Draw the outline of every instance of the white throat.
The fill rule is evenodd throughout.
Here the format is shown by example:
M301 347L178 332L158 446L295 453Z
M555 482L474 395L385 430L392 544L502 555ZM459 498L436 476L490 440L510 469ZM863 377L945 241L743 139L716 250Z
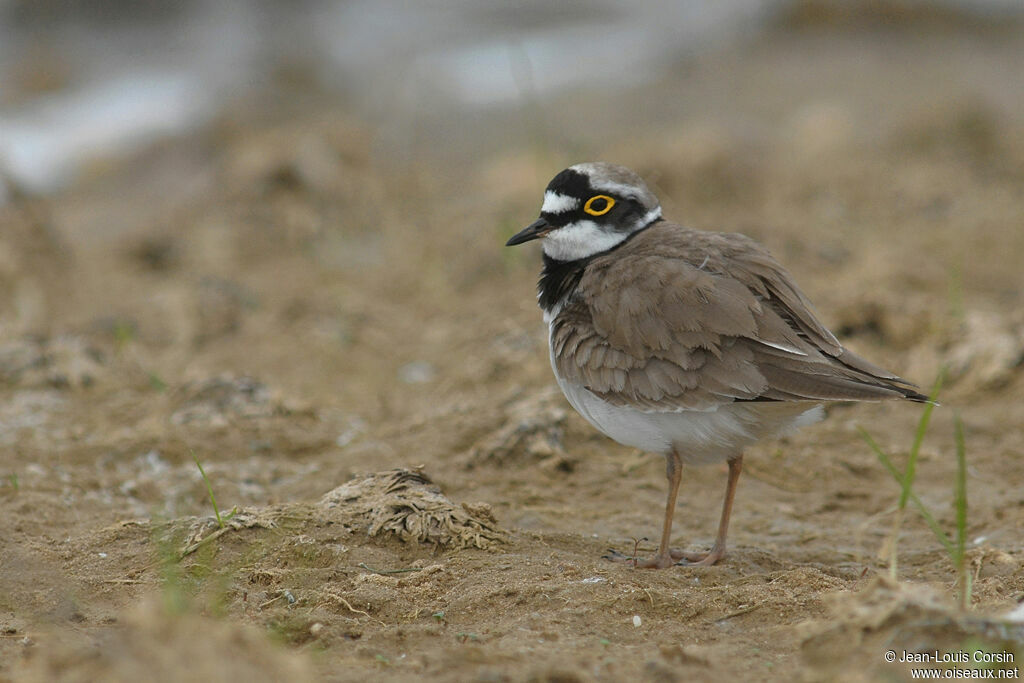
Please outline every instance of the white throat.
M561 261L572 261L588 257L615 247L628 237L628 233L614 232L608 232L592 221L585 220L568 224L551 232L544 238L542 246L544 253L551 258Z

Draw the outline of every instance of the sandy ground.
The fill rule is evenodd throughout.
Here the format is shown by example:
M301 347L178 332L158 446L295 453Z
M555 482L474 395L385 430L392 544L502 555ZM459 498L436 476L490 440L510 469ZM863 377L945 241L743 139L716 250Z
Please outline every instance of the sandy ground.
M243 102L203 132L94 169L80 185L48 200L20 198L0 210L0 680L750 680L900 680L910 669L885 663L884 651L997 652L1024 658L1024 627L1003 617L1024 597L1024 327L1021 267L1024 245L1024 32L988 27L955 30L940 23L925 30L795 29L777 32L738 51L709 55L613 108L605 94L573 96L596 106L583 126L556 101L499 129L423 120L414 161L394 162L375 152L384 133L342 106L316 98L280 98L258 110ZM955 415L966 425L969 499L967 554L974 599L969 612L956 611L956 572L945 550L918 514L908 509L897 537L899 583L884 578L900 489L857 434L861 425L902 465L923 408L914 404L830 406L826 422L749 451L733 517L730 556L717 567L643 571L601 559L609 547L627 553L658 533L665 486L661 457L632 451L595 434L555 390L533 288L540 261L536 248L505 250L503 240L535 217L544 184L567 163L598 158L628 163L652 181L671 217L701 228L744 232L764 242L791 270L827 321L854 350L928 387L947 364L947 385L920 454L915 492L947 534L954 533ZM674 531L677 544L702 549L713 539L725 477L724 466L686 470ZM194 458L203 464L223 519L220 527Z

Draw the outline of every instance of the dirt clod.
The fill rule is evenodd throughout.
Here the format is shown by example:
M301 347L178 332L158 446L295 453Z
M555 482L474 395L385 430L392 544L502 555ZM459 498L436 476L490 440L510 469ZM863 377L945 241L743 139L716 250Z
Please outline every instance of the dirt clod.
M323 496L319 504L330 520L362 531L372 537L381 534L393 534L404 541L460 548L473 547L484 549L506 542L507 533L499 528L489 507L485 504L456 506L423 472L404 469L396 469L359 478L338 487Z

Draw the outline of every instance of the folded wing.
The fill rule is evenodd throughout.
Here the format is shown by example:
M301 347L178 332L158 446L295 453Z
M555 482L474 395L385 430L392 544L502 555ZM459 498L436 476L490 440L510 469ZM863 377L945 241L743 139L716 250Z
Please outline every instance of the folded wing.
M552 322L551 342L560 376L581 385L613 404L633 406L646 411L708 410L729 401L791 401L911 399L926 400L911 384L846 350L818 320L809 303L782 267L755 242L737 235L726 236L689 230L672 224L658 224L605 257L599 257L589 265L575 293Z

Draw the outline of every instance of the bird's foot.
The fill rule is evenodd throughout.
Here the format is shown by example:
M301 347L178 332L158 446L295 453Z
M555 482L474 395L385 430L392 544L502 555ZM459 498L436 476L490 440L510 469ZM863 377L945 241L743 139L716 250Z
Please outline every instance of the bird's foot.
M725 550L716 545L709 551L704 553L684 551L672 548L666 555L657 554L649 558L638 558L635 551L633 555L626 555L614 549L609 549L606 555L601 556L611 561L629 563L635 568L654 569L662 569L674 566L711 566L715 564L725 556Z
M677 561L678 564L688 566L712 566L725 557L725 548L716 543L709 552L690 552L673 549L669 553L672 559Z

